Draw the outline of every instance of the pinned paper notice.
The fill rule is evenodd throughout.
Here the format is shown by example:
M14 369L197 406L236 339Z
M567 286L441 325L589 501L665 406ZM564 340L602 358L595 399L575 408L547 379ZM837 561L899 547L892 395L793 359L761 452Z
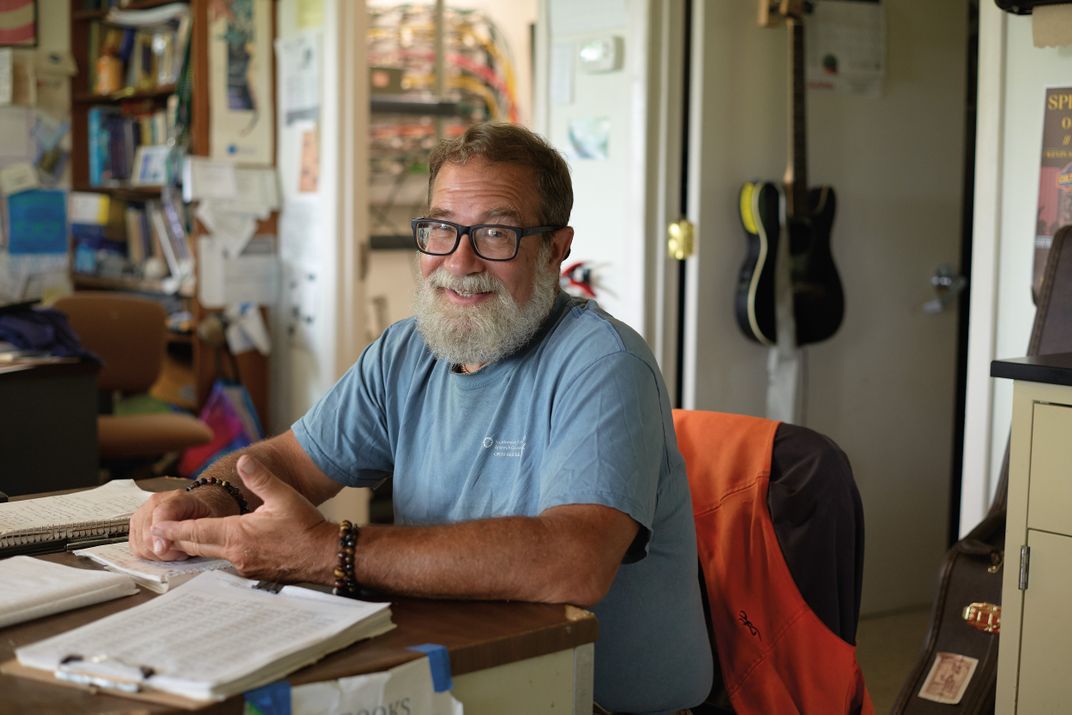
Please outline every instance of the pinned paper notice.
M33 165L27 162L21 162L4 167L0 172L0 193L6 196L39 187L39 183L37 173Z
M198 242L199 300L205 307L218 308L233 304L250 303L259 305L274 304L279 294L280 272L279 258L274 252L274 237L257 237L251 240L242 254L234 257L224 256L223 244L212 236L200 236ZM268 250L263 250L261 246L268 246Z
M0 105L11 105L13 98L13 49L9 47L0 48Z
M260 309L255 305L247 303L245 304L228 306L224 313L227 319L226 338L230 350L233 354L237 354L255 349L265 356L269 355L271 351L271 342Z
M187 157L183 167L183 200L187 203L202 199L235 199L238 194L235 164L227 162L214 161L195 157Z

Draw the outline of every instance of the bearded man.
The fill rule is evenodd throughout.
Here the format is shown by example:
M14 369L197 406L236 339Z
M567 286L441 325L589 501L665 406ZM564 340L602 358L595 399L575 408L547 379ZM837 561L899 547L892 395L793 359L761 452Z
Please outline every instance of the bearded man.
M330 391L285 433L217 461L205 474L228 484L198 481L199 489L153 496L132 518L130 544L137 555L164 560L196 555L227 558L247 577L332 584L344 595L359 586L397 595L571 603L591 608L601 623L595 658L595 700L612 711L655 712L683 709L703 701L711 687L712 663L699 590L694 527L684 465L676 445L668 395L655 360L640 336L589 301L571 298L559 289L559 270L574 238L568 223L573 200L568 168L559 154L538 136L516 125L484 124L438 146L430 157L429 212L411 223L420 260L415 316L389 327ZM324 520L314 506L347 486L374 487L391 477L395 524L345 527L353 558L336 574L340 527Z

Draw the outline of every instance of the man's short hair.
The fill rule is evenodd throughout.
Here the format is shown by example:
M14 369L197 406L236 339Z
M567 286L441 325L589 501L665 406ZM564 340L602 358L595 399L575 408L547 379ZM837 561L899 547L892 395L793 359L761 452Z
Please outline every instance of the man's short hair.
M517 124L491 122L472 125L460 137L442 141L432 152L429 159L430 167L428 198L430 203L435 180L444 163L463 165L476 156L489 162L521 165L532 169L540 202L539 223L545 225L564 226L568 224L573 202L573 194L569 168L559 152L537 134Z

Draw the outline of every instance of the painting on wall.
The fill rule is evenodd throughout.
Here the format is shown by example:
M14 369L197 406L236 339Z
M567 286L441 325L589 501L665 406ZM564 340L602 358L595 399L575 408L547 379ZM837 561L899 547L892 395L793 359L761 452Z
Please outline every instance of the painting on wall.
M0 0L0 46L21 47L37 47L37 0Z
M213 159L229 160L239 164L269 166L273 164L273 115L271 86L272 64L271 0L213 0L209 7L210 120L210 154Z

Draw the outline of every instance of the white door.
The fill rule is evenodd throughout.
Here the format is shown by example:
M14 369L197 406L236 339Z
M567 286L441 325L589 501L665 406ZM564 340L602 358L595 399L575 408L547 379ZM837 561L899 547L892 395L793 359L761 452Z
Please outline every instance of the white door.
M804 348L803 424L833 438L849 456L864 504L866 537L863 610L872 613L931 601L947 537L954 422L957 318L955 308L936 315L922 312L921 304L934 297L929 278L940 263L956 266L960 247L966 65L967 0L921 5L910 0L885 0L886 78L881 96L807 92L809 185L832 185L839 201L830 244L844 287L846 310L841 329L829 340ZM684 407L763 415L766 403L767 349L744 338L733 317L736 276L745 254L745 238L738 219L737 191L746 179L779 180L785 170L788 120L786 28L759 28L755 2L707 2L693 1L687 213L697 228L696 254L686 262L682 387Z
M564 151L576 150L570 133L601 126L607 139L605 158L572 158L576 200L574 257L595 264L606 289L598 299L649 339L672 387L680 383L683 407L762 415L766 412L767 349L744 338L734 316L734 286L747 246L737 212L739 184L748 179L781 180L786 163L788 113L786 28L759 28L755 0L694 0L690 3L643 0L544 0L538 26L536 127ZM931 601L947 537L955 393L957 316L953 310L929 316L920 307L934 296L929 280L938 264L957 264L960 242L966 60L967 0L922 5L911 0L884 0L887 42L885 87L880 96L808 93L809 183L833 185L839 199L830 242L846 295L845 322L830 340L804 348L803 424L832 437L849 455L864 503L866 536L864 611L872 613ZM696 253L685 261L684 295L679 298L678 263L665 259L665 224L684 215L696 226ZM580 66L579 52L589 41L621 39L621 64L610 70ZM686 8L691 8L691 38L685 38ZM679 130L687 112L689 133Z

